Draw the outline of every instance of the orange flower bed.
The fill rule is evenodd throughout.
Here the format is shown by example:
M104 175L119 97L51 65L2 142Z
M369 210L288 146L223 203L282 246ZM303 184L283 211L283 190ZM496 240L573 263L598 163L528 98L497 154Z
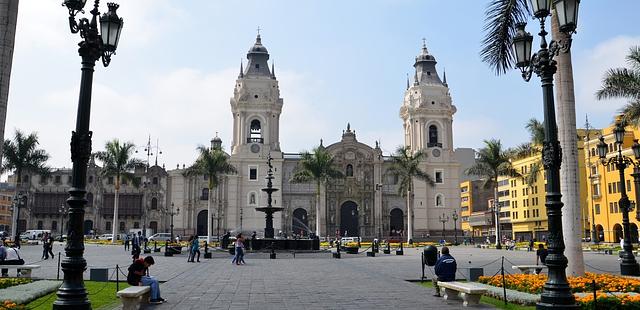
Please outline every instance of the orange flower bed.
M593 292L592 283L594 279L596 283L596 290L608 292L640 292L640 280L633 279L624 277L606 274L585 273L585 276L577 277L568 277L569 284L573 292ZM541 293L545 282L547 281L547 275L523 274L515 274L513 275L505 275L505 282L507 288L529 293L536 294ZM502 287L502 276L490 277L484 276L479 278L479 282L499 287Z

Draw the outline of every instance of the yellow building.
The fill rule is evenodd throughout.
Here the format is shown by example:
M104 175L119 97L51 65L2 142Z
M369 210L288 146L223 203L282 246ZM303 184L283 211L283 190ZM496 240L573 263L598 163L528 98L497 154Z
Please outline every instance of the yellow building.
M480 237L491 236L494 230L493 226L493 222L490 211L488 210L489 200L493 197L492 190L484 188L484 180L475 180L473 181L465 181L460 184L461 200L461 208L460 212L461 220L461 227L465 236Z
M546 179L542 162L542 157L539 153L513 160L511 165L524 177L505 177L499 178L499 201L502 206L501 212L508 215L511 225L513 240L528 240L532 238L539 240L545 240L548 233L548 226L545 202L545 189ZM587 179L585 171L585 155L583 147L586 130L578 129L578 148L580 191L580 207L582 211L584 222L583 234L588 237L589 233L587 190ZM525 179L533 174L537 175L530 187Z
M619 242L623 235L622 220L622 214L619 204L621 186L618 168L613 164L605 166L600 162L597 152L597 147L599 135L593 135L586 145L589 150L588 155L584 161L589 178L588 192L589 218L593 220L599 241L610 242ZM635 160L631 148L634 139L640 138L640 131L636 128L628 127L622 146L622 154ZM609 151L606 158L615 157L618 153L613 132L615 124L601 130ZM629 199L633 202L637 201L636 190L632 176L633 166L625 168L625 182L624 186ZM635 212L629 212L632 241L638 242L638 226L640 225Z

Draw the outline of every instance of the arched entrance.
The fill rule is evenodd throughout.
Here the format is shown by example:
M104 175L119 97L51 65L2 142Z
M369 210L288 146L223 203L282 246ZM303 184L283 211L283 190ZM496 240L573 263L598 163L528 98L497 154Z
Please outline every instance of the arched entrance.
M84 222L83 231L84 229L84 234L87 235L91 234L91 232L93 229L93 221L89 220L85 220ZM66 222L65 225L67 224Z
M615 224L613 228L614 238L613 237L613 242L620 242L620 241L623 237L623 233L622 226L619 224Z
M630 223L630 231L631 243L639 243L638 228L636 224L634 223Z
M398 208L394 208L390 213L390 227L389 225L390 232L390 236L396 236L401 234L401 232L404 228L404 215L402 210Z
M597 226L596 224L596 230L597 234L598 242L603 242L604 240L604 230L602 225L598 224Z
M150 228L153 234L154 234L158 232L157 230L157 226L158 226L156 221L151 221L149 224L149 228Z
M301 235L306 236L309 231L307 210L300 208L298 208L293 211L292 224L292 233Z
M196 230L197 236L207 236L208 232L207 231L208 210L203 210L198 213L197 217L197 221Z
M352 201L348 201L343 203L340 209L340 230L341 236L352 237L359 236L359 228L358 215L357 204Z

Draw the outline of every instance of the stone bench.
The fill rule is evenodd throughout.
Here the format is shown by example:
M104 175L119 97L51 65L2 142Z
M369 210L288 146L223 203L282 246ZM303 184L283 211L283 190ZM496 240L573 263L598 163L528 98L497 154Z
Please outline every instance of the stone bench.
M437 284L440 289L444 288L444 292L443 296L445 300L463 300L463 307L478 305L481 298L483 294L487 292L487 289L480 287L470 283L460 282L446 282L438 281Z
M123 306L122 310L135 310L140 309L141 304L145 304L148 303L150 295L150 286L131 286L117 292L117 296L121 299Z
M33 269L37 269L40 268L40 265L0 265L0 269L17 269L17 275L18 277L27 278L31 278L31 274Z
M547 269L548 267L544 265L515 265L511 268L515 270L519 270L524 274L530 274L532 270L535 270L535 274L539 274L543 269Z

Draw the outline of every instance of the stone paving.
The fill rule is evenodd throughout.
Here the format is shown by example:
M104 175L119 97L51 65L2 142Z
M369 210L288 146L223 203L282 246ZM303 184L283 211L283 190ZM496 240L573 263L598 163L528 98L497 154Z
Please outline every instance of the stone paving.
M433 308L456 309L462 308L459 302L447 302L431 295L432 291L405 280L418 280L421 276L420 249L405 249L405 256L379 254L375 257L366 257L364 253L356 255L342 254L343 259L332 259L330 253L295 253L278 253L278 259L270 260L267 253L248 253L246 257L247 265L235 266L230 263L230 254L223 252L214 252L214 259L206 260L201 257L201 263L187 263L185 254L166 258L160 253L152 253L156 261L149 272L161 281L162 296L170 302L152 307L156 309L388 309L392 308L415 309ZM452 248L452 253L457 259L459 267L474 266L483 266L485 275L493 275L500 269L501 256L505 256L505 271L512 273L511 264L535 264L535 252L482 249L461 246ZM87 245L85 256L90 268L102 267L109 268L110 279L115 279L115 264L122 266L124 274L130 262L130 255L120 246ZM39 264L43 267L35 271L34 276L44 278L55 279L57 275L58 250L64 255L62 244L55 244L56 258L40 262L41 246L23 246L22 251L26 262ZM584 253L588 271L619 273L617 256L592 253ZM431 277L431 270L427 269L425 274ZM90 278L87 270L85 279Z

